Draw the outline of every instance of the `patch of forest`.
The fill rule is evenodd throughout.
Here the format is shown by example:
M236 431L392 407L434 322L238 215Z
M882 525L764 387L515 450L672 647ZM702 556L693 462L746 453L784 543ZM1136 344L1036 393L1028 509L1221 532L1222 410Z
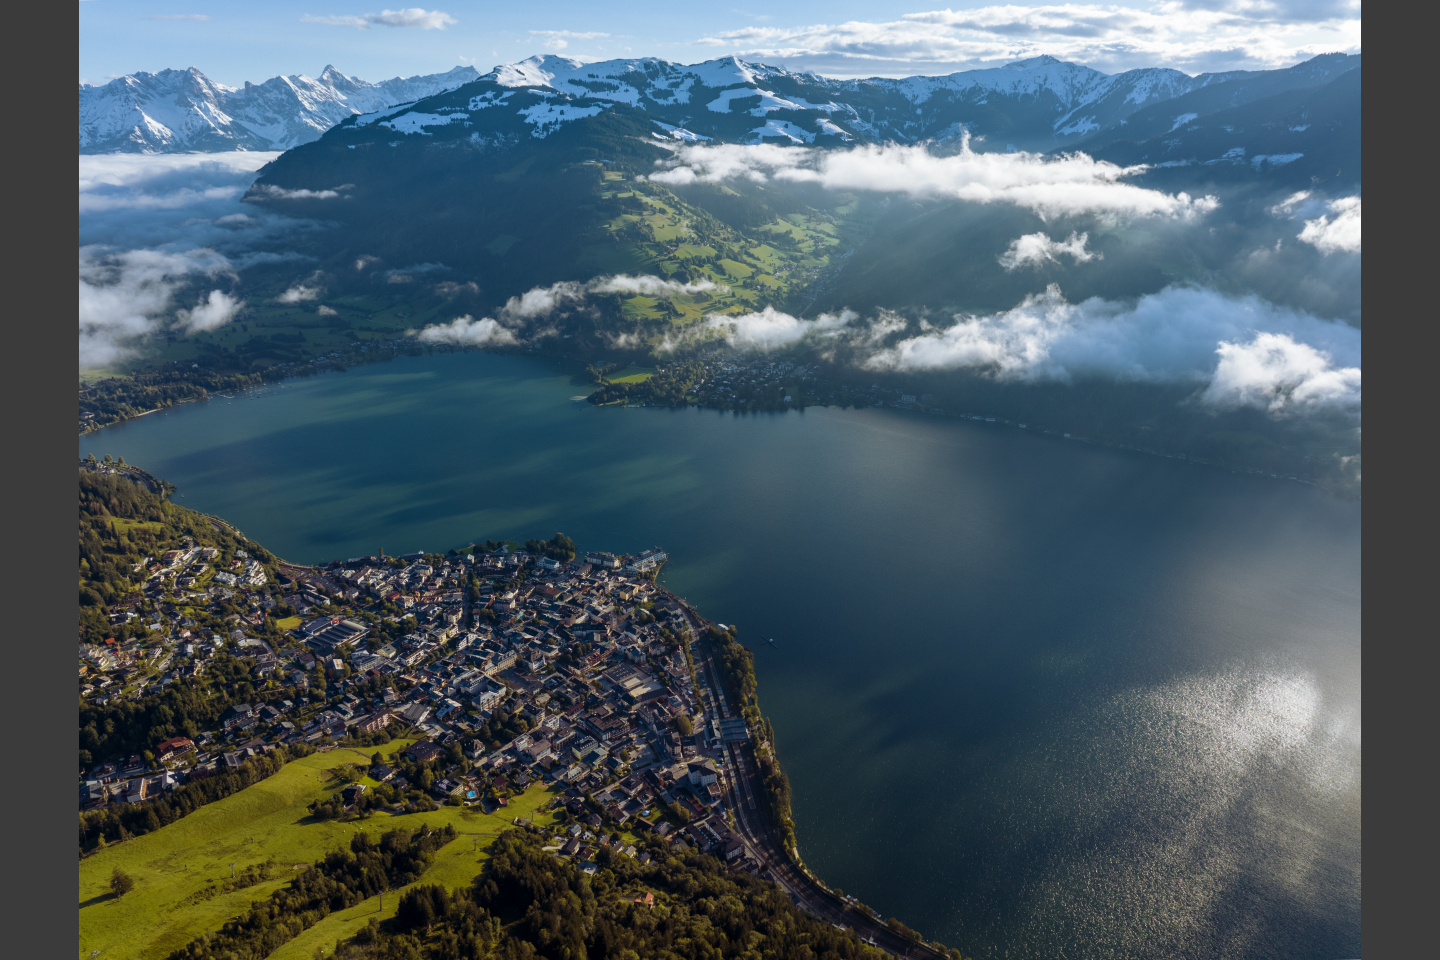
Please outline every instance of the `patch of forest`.
M79 642L100 643L109 638L144 636L147 630L138 617L124 625L111 625L106 609L122 601L135 600L149 574L142 563L147 557L154 559L189 540L199 546L214 546L220 553L210 562L217 568L232 562L240 550L273 570L275 558L260 545L239 535L232 527L212 521L204 515L175 504L124 475L105 472L97 467L79 469L78 520Z
M730 870L714 858L689 851L673 852L659 838L644 841L653 858L646 864L601 846L593 877L542 848L543 838L516 828L495 839L487 867L467 889L420 883L403 892L393 919L373 922L334 949L337 960L538 960L739 960L762 956L790 960L878 960L886 955L861 941L855 934L798 910L777 884ZM424 855L401 858L402 838L387 833L378 843L359 833L348 852L339 850L217 934L199 939L171 956L173 960L263 956L328 913L354 904L366 890L372 895L424 872ZM449 838L440 831L409 839L411 844L446 842Z

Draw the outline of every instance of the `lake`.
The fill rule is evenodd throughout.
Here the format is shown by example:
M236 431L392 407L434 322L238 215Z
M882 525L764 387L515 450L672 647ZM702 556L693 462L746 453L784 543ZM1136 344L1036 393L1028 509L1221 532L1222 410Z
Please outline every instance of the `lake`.
M633 551L659 544L671 554L661 582L718 622L737 623L756 660L761 698L792 785L801 853L820 877L972 957L1340 957L1361 955L1361 507L1307 487L1046 437L1007 427L887 410L825 410L741 416L693 410L595 408L571 399L589 388L542 359L470 353L413 358L317 376L154 414L80 439L79 454L118 455L178 485L176 502L226 518L285 559L306 562L457 547L476 540L570 534L583 549Z

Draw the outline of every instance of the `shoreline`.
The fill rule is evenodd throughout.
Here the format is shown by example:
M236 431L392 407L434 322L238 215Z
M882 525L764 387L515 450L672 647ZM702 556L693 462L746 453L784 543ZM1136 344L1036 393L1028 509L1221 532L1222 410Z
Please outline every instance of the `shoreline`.
M1169 452L1104 438L1097 438L1021 423L1005 417L987 417L892 403L864 407L853 405L854 409L894 409L952 421L970 421L1023 430L1036 436L1218 469L1232 474L1300 484L1316 488L1344 500L1363 501L1361 482L1335 483L1303 477L1294 472L1279 473L1250 465L1209 459L1182 452ZM319 363L319 359L306 362L303 369L291 369L277 377L266 376L280 365L260 372L261 382L237 389L236 395L259 387L326 372L344 372L351 367L390 361L402 356L421 357L436 354L484 353L499 356L526 356L558 364L578 359L534 350L488 350L484 348L429 344L411 339L384 341L394 346L389 354L377 355L365 350L361 356L348 355ZM769 408L748 410L711 406L688 399L683 405L667 405L619 400L594 404L598 409L689 408L742 415L803 413L808 407L850 409L845 405L826 403L798 403L774 409ZM201 388L201 394L102 424L89 423L82 427L79 436L84 437L180 404L210 399L212 395ZM571 401L587 400L599 390L599 386L588 395Z
M723 780L734 823L773 875L766 877L781 886L797 906L843 929L853 929L864 942L898 956L914 957L917 949L934 960L952 960L960 955L943 944L928 940L895 918L886 923L878 912L854 897L837 894L804 863L794 833L786 779L771 737L762 736L774 729L759 709L758 692L745 693L739 678L716 664L712 648L721 634L741 649L753 676L753 654L734 638L735 627L724 633L689 603L656 583L662 595L678 605L692 625L695 639L687 641L687 651L699 647L717 713L722 720L743 719L749 734L748 741L724 744L725 763ZM785 786L786 796L778 797L766 787L759 772L766 763L774 767ZM776 835L777 820L782 820L790 835L789 844ZM718 682L723 673L730 689L729 698ZM735 715L737 686L742 705L740 718ZM769 822L755 798L763 796ZM758 720L745 715L752 708Z

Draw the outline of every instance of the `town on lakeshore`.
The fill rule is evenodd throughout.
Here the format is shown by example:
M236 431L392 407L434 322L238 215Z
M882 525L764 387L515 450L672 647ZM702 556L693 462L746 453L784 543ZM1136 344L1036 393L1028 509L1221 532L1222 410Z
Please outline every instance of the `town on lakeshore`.
M485 545L445 554L367 555L310 567L281 561L223 521L166 504L164 508L206 523L129 565L133 591L103 608L113 636L80 645L82 857L148 830L275 772L291 758L331 752L365 759L310 808L319 818L343 820L461 808L496 816L523 809L515 824L544 834L547 851L591 876L618 855L646 865L659 849L707 853L729 869L776 882L797 907L892 953L948 956L895 919L885 922L859 901L826 887L804 867L795 844L787 783L775 757L771 727L759 712L751 655L730 625L712 623L654 580L668 555L658 547L632 555L577 551L568 537ZM180 690L206 690L214 722L155 728L149 748L124 755L100 756L97 723ZM85 521L85 483L126 483L163 494L165 484L122 462L82 462L82 528ZM542 806L521 801L539 790Z

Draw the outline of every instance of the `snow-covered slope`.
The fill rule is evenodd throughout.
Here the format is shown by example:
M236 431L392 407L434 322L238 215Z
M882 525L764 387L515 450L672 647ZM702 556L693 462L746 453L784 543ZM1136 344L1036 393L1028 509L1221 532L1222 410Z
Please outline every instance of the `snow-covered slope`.
M650 57L588 63L549 54L498 67L483 76L467 66L443 74L369 84L327 67L318 80L303 76L279 77L239 90L215 84L195 69L128 76L100 87L80 86L80 152L89 153L120 151L155 152L286 149L310 141L349 116L361 115L361 125L390 115L384 126L415 134L434 121L400 120L395 109L479 80L475 94L489 97L484 106L500 105L497 90L528 90L549 99L541 109L531 95L509 106L528 112L525 120L537 136L569 120L595 113L597 103L621 103L645 112L657 125L657 136L749 143L946 142L968 135L984 149L1054 150L1121 128L1139 111L1216 86L1227 90L1204 101L1233 106L1309 76L1354 68L1360 57L1326 56L1285 71L1189 75L1167 68L1139 69L1111 75L1044 55L995 68L928 78L837 80L726 57L688 66ZM583 100L576 113L560 105Z
M724 139L761 139L798 124L808 134L837 136L844 139L913 141L957 137L962 129L978 136L1002 133L1024 147L1054 148L1114 124L1142 107L1244 74L1208 74L1194 77L1166 68L1141 69L1111 76L1081 65L1042 56L991 69L962 72L946 76L841 81L727 57L687 66L653 58L625 59L588 63L552 54L498 67L485 77L507 87L548 87L569 96L622 102L646 110L664 121ZM736 113L733 101L740 101L740 112L763 120L743 130L728 130L710 114Z
M79 84L79 153L135 152L152 153L287 149L314 140L346 116L376 111L450 90L480 77L473 67L458 67L446 73L369 83L327 66L318 79L302 75L275 77L259 85L248 83L239 89L214 83L196 68L129 75L100 86Z

